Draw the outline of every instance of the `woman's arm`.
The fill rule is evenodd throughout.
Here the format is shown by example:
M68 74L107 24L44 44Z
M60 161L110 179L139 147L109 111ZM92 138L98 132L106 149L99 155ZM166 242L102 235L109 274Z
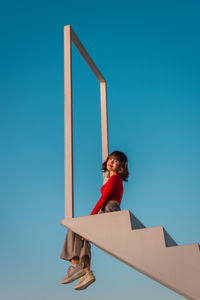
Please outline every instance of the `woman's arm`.
M107 201L111 200L111 196L113 192L113 191L116 187L117 183L118 185L118 180L117 176L111 176L109 180L106 184L105 188L100 199L99 200L96 204L94 208L91 213L91 215L96 214L98 213L101 208L105 205Z

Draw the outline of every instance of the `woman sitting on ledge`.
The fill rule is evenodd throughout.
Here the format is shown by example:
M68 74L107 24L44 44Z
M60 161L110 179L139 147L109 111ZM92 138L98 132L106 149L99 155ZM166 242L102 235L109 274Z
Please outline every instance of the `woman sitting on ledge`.
M105 213L110 212L119 211L123 193L123 181L127 181L128 175L129 175L128 168L128 160L126 156L123 152L115 151L110 154L102 165L102 171L107 174L108 181L102 186L101 191L102 196L97 203L91 213L91 215L101 213ZM66 236L61 256L62 259L70 261L72 263L68 270L66 276L59 282L63 284L69 283L79 278L80 279L73 289L80 290L85 289L92 283L96 280L94 275L90 269L91 257L91 247L89 242L77 234L73 232L69 229Z

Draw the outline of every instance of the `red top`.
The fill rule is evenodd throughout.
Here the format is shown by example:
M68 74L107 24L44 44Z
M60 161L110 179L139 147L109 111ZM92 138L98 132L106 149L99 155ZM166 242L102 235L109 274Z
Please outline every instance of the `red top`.
M101 197L95 206L92 212L91 211L91 215L96 214L98 213L100 209L104 207L105 204L110 200L115 200L119 202L119 206L120 204L122 199L123 191L123 185L122 178L117 174L115 174L111 176L106 183L102 186L101 191L102 196Z

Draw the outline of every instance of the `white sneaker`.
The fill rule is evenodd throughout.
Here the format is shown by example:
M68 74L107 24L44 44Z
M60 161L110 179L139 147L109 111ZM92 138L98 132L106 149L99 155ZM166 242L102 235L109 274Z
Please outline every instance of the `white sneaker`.
M85 275L86 272L85 271L80 265L75 266L75 267L71 265L68 269L66 276L59 282L62 284L64 284L69 283Z
M84 276L82 276L78 282L74 287L75 290L81 290L85 289L96 280L95 276L94 276L92 271L87 272Z

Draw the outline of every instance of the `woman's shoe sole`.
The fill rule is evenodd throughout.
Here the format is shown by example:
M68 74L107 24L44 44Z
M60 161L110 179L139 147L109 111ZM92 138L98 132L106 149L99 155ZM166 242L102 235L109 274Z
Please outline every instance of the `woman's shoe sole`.
M95 278L90 281L86 283L80 287L76 288L75 286L74 289L77 290L81 290L85 289L91 284L97 280Z

